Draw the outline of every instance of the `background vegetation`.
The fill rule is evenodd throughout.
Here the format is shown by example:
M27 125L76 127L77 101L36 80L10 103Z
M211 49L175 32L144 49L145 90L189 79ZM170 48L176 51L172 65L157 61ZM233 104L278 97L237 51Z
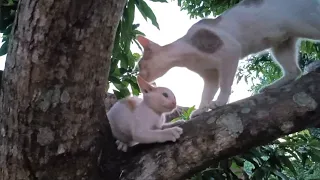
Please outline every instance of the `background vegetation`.
M195 174L192 180L246 179L253 179L262 180L267 179L274 180L278 179L291 180L320 180L320 133L319 129L314 128L286 136L267 145L248 150L246 153L222 161L217 165L213 165L209 168L199 173ZM124 97L131 93L135 95L140 94L139 89L135 79L136 73L134 69L137 61L140 58L140 54L132 53L130 49L132 43L138 44L135 39L136 35L144 33L139 30L139 24L133 24L135 11L139 11L145 19L150 21L154 26L160 29L156 16L148 5L145 0L128 0L117 30L112 57L109 75L109 83L112 83L116 88L114 92L118 99ZM238 82L243 78L251 87L253 94L261 87L281 77L281 70L271 59L270 53L262 55L249 57L244 64L240 66L237 75ZM175 0L181 9L188 12L190 18L203 17L210 15L219 15L240 1L238 0ZM18 0L0 0L0 33L3 33L2 41L3 43L0 49L0 57L7 53L12 25L17 7ZM320 59L320 44L307 41L303 41L299 53L300 57L299 64L302 69L307 65L312 62ZM191 109L182 113L181 118L188 121ZM166 0L149 0L155 2L166 3Z

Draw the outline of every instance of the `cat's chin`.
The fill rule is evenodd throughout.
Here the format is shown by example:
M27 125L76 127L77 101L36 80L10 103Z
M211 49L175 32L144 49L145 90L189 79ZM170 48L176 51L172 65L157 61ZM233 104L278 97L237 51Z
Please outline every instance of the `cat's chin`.
M163 112L169 114L173 112L176 108L174 108L170 107L172 108L166 108L166 111Z

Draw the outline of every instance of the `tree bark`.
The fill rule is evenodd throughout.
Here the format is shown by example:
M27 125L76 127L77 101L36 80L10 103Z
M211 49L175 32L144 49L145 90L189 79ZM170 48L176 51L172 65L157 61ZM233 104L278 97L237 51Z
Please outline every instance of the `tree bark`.
M204 113L200 116L190 120L181 126L185 132L180 139L174 143L170 143L143 145L137 145L136 147L130 148L128 152L118 155L117 162L121 162L118 168L122 171L119 174L119 179L124 180L173 180L184 179L203 169L224 159L244 152L251 148L265 144L285 135L299 131L307 128L316 126L320 124L320 110L319 106L320 100L320 69L318 65L318 68L313 68L311 72L303 76L295 82L281 88L247 98L227 105L210 112Z
M100 140L102 136L100 132L101 122L105 120L105 111L103 102L108 75L111 53L116 29L125 4L125 0L110 0L106 1L96 0L53 0L49 1L39 0L24 0L19 2L17 13L12 33L12 37L7 56L6 66L3 75L3 86L1 90L0 109L0 130L1 134L0 145L0 179L6 180L23 179L97 179L98 159L101 149Z

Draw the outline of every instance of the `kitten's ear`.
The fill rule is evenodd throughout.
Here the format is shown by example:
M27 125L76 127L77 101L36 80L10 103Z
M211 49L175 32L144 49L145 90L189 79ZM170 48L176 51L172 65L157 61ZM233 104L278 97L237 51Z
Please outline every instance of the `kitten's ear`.
M137 77L137 82L139 86L140 90L143 94L150 92L154 89L154 87L146 81L139 75Z
M139 35L138 35L136 39L137 39L137 40L142 46L145 50L154 50L161 47L161 46L154 42L150 40L143 36Z

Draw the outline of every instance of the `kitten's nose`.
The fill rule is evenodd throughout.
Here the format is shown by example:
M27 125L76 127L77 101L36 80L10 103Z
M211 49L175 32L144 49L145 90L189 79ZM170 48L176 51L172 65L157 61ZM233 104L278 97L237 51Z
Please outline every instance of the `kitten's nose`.
M172 102L172 106L176 106L176 102Z

